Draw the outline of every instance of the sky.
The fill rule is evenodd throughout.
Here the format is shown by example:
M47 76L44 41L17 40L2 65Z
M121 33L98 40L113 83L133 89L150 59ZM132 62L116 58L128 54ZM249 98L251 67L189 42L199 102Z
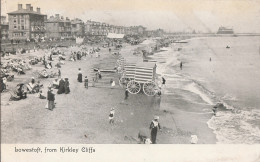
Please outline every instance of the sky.
M1 0L1 14L4 15L9 12L17 10L18 3L23 4L24 9L26 4L32 4L34 11L37 7L41 7L41 12L48 15L48 17L52 15L59 14L71 19L75 18L79 18L85 21L90 20L103 22L115 25L130 26L142 25L148 28L146 30L152 30L160 28L168 32L189 32L193 30L203 32L217 32L219 26L232 27L236 33L260 33L260 0Z

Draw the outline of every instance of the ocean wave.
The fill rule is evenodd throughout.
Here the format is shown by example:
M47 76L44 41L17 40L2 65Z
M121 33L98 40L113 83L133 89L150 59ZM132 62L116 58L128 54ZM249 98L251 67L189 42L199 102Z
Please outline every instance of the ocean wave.
M207 123L209 127L209 128L213 129L213 131L216 135L219 144L251 144L260 143L260 131L259 127L260 115L260 111L255 109L248 111L250 110L231 111L217 112L217 116L212 117Z
M200 96L204 101L210 105L213 105L213 103L209 96L206 94L202 92L204 91L200 91L197 87L194 82L186 86L185 87L184 89L188 91L192 92Z
M220 99L224 100L237 101L237 98L236 97L229 94L225 94L225 96L224 96Z

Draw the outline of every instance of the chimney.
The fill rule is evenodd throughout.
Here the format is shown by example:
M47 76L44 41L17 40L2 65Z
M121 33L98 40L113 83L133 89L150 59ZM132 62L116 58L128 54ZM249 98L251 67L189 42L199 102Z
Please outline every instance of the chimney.
M59 20L59 14L55 14L55 18L58 18Z
M62 21L64 18L62 15L61 17Z
M66 16L66 20L69 20L68 16L67 18Z
M31 5L30 10L31 11L33 11L33 7Z
M26 10L29 11L31 7L31 4L26 4Z
M22 4L18 4L18 10L22 10Z
M40 13L40 9L41 8L37 7L37 13Z

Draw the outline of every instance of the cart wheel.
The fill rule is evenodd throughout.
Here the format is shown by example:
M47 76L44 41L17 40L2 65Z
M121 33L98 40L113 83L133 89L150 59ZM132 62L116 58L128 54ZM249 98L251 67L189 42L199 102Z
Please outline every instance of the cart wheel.
M119 81L120 88L121 87L123 88L126 87L130 79L128 78L124 78L126 77L122 76Z
M156 93L156 89L158 89L158 88L154 82L153 81L149 81L145 83L144 82L143 89L144 93L148 96L154 96Z
M136 94L140 92L141 88L141 85L137 82L136 82L133 80L132 80L128 82L127 87L128 91L132 94Z

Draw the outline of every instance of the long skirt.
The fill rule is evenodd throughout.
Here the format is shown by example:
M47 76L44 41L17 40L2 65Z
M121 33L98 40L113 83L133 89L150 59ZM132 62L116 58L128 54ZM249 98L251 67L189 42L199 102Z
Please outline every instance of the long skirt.
M54 109L54 101L48 101L48 109L50 109L50 110Z
M156 143L157 129L152 129L151 132L151 140L153 144L157 144Z
M78 82L82 82L82 74L78 74L78 80L77 78Z
M70 88L69 87L65 87L65 94L71 93L70 92Z
M59 88L57 92L57 94L61 94L65 92L65 90L64 85L60 85L62 86L59 86Z

